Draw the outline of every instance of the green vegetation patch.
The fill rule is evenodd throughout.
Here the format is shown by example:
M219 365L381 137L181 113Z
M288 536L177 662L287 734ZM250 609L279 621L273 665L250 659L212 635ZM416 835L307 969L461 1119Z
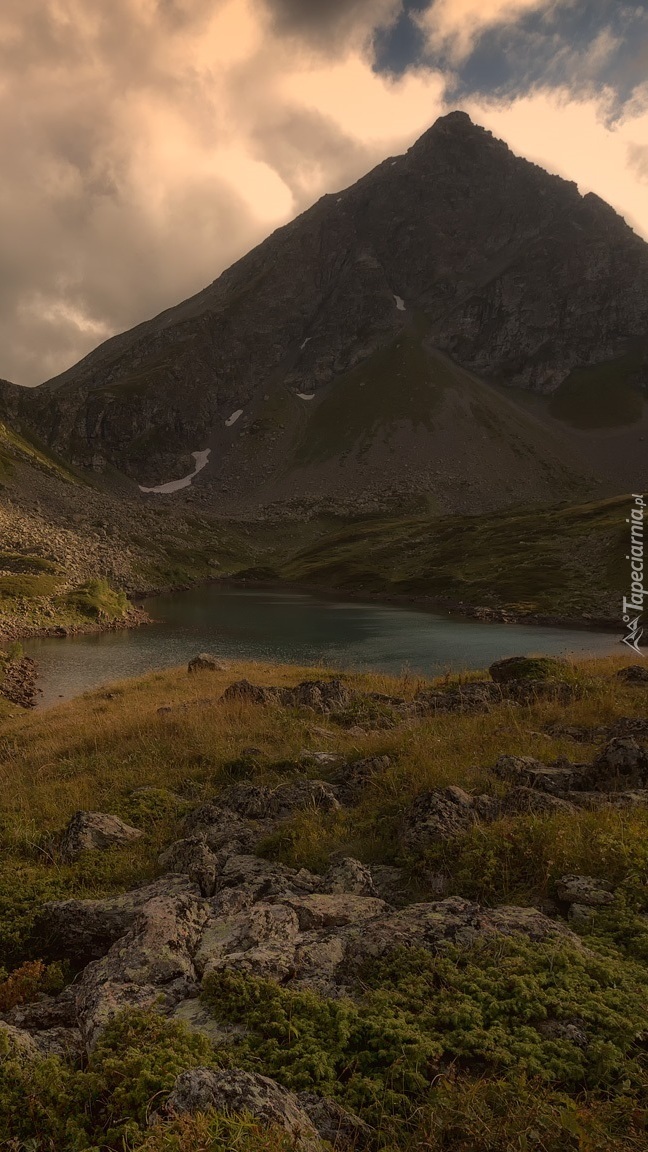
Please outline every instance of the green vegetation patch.
M482 606L507 607L515 611L575 615L585 612L604 615L612 613L612 598L629 583L629 563L626 559L626 519L630 497L620 497L592 503L467 517L412 517L396 520L367 520L321 537L313 544L293 555L279 570L285 579L356 591L438 597Z
M61 586L61 579L51 575L45 575L22 574L20 575L6 575L0 576L0 598L4 597L14 599L23 597L29 599L52 596Z
M259 1067L287 1087L331 1095L376 1124L387 1114L409 1122L428 1096L433 1080L449 1069L514 1079L521 1074L569 1091L601 1087L613 1092L629 1080L640 1081L643 1061L640 1038L645 1022L642 971L627 963L620 971L618 960L562 943L539 943L513 937L501 937L468 949L449 944L436 956L420 948L398 948L386 959L366 964L357 975L358 1000L326 1000L311 992L292 992L273 983L233 971L214 972L205 981L203 997L214 1017L222 1023L245 1023L246 1033L232 1051L236 1063L251 1070ZM587 1042L553 1025L575 1023L587 1035Z
M78 588L68 593L67 600L68 604L76 609L84 615L97 619L112 620L121 618L128 612L129 605L126 595L123 591L114 590L106 579L91 578Z
M308 427L294 455L294 464L305 465L345 455L356 448L363 452L370 447L378 435L388 436L399 424L406 422L431 428L434 415L441 404L445 388L455 381L452 367L428 355L424 349L420 335L409 330L402 333L386 347L377 351L367 360L329 385L309 421Z
M0 551L0 569L5 571L23 574L35 574L44 573L55 574L60 571L60 565L53 561L37 555Z
M171 1090L178 1075L188 1069L219 1064L206 1038L191 1033L181 1024L168 1022L155 1013L134 1011L119 1017L106 1028L83 1069L75 1068L54 1057L27 1063L13 1056L5 1038L0 1033L0 1045L5 1049L0 1071L0 1145L6 1147L65 1150L69 1152L91 1152L95 1149L123 1149L144 1138L152 1106Z

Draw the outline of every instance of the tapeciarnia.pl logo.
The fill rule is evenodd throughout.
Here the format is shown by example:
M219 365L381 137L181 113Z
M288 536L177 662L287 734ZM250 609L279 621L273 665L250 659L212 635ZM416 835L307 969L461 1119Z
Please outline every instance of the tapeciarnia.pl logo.
M644 524L645 502L642 495L632 494L634 503L626 523L630 525L630 552L625 559L630 560L631 578L631 592L630 597L623 596L623 621L628 628L622 641L640 655L644 655L640 647L643 630L640 625L644 602L644 598L648 593L644 586Z

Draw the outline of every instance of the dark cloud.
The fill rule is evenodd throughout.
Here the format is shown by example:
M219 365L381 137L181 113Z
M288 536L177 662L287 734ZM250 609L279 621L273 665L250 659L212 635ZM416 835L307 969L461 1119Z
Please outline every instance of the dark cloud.
M329 52L336 50L351 37L360 32L370 38L376 29L397 19L402 9L401 0L260 0L270 17L273 28L279 35L297 36L313 48Z
M416 33L416 17L422 8L434 10L434 3L422 5L415 0L404 0L404 11L398 24L380 35L377 45L376 67L397 76L420 64L440 69L448 75L447 99L452 104L471 97L508 101L541 88L566 88L575 93L610 92L610 116L618 115L648 78L648 5L607 0L548 0L536 9L514 12L503 7L500 21L475 27L471 49L462 61L455 60L453 42L440 40L434 50L426 49L422 37Z

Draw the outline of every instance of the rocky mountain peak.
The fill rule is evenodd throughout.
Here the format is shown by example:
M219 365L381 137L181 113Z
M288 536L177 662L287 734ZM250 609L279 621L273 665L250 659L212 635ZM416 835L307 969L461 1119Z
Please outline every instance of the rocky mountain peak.
M648 246L599 198L521 158L460 110L439 118L404 156L387 159L350 188L323 198L292 222L281 228L196 296L101 346L73 368L24 399L21 416L48 444L83 466L101 457L149 489L193 471L191 454L210 449L210 461L197 482L224 506L284 502L304 493L337 501L350 492L370 502L386 485L401 496L432 497L443 509L458 510L503 506L515 498L534 501L573 495L573 454L552 425L542 427L492 387L504 385L549 396L570 385L572 374L619 362L619 395L648 382ZM600 404L598 377L591 404ZM618 389L613 369L607 391Z

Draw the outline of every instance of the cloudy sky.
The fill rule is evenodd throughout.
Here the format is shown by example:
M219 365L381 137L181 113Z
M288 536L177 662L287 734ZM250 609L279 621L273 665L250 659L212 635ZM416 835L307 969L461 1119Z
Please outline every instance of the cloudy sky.
M513 149L606 198L648 239L648 0L247 0L2 0L0 16L0 377L32 385L65 368L111 333L127 328L198 290L277 226L289 220L325 192L345 187L386 156L404 151L439 115L458 107L508 141Z

